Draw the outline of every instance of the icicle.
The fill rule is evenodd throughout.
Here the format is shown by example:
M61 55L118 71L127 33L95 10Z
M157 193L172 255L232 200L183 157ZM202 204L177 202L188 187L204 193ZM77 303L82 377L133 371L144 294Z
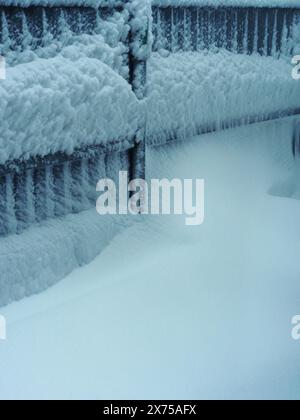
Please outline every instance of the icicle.
M22 48L25 49L26 49L32 44L33 38L29 30L27 20L26 14L22 10Z
M276 9L274 19L273 30L272 37L272 41L271 54L273 57L277 57L278 56L277 51L277 40L278 22L278 9Z
M210 11L209 14L208 22L209 28L208 35L209 39L208 44L209 42L209 49L212 50L214 49L216 37L216 30L215 19L215 15L213 11Z
M287 17L285 12L284 16L283 25L282 35L281 46L281 54L285 56L287 55L288 45L288 30Z
M258 40L259 22L259 15L257 9L255 12L255 17L254 34L253 47L253 51L254 53L258 53L259 51Z
M61 11L58 22L58 29L59 39L65 46L69 40L70 39L71 39L73 35L66 20L64 10L61 10Z
M244 26L243 43L243 52L244 54L248 54L249 51L248 50L249 30L249 12L248 9L245 18Z
M105 164L107 177L113 180L116 184L116 186L118 182L119 168L118 164L119 160L119 155L118 151L113 153L108 153L105 157Z
M290 34L288 42L288 56L292 56L299 53L300 51L300 22L298 21L298 17L294 13L293 18L293 19L290 30Z
M185 50L188 51L192 51L192 16L191 9L187 9L185 17Z
M223 48L227 48L227 30L226 17L226 13L224 12L222 28L221 29L221 40L220 47Z
M76 213L86 209L90 207L88 200L89 187L88 178L88 167L86 159L81 159L70 164L70 171L71 169L70 176L72 177L71 184L72 206L72 211Z
M184 9L184 19L183 30L184 44L183 49L184 51L188 51L189 49L189 29L187 19L187 11L185 7Z
M1 14L2 34L2 38L1 53L4 55L8 53L11 49L12 45L12 43L9 32L7 18L6 20L6 15L4 11L3 10Z
M51 166L46 166L45 171L45 187L46 207L46 217L49 218L53 218L55 214L55 191L54 182L53 167Z
M90 184L89 161L88 159L84 159L82 160L81 169L81 179L82 199L82 210L86 210L90 208L91 206L90 200L91 196L91 194L94 190L94 186Z
M26 221L27 225L32 225L35 221L35 204L34 189L33 174L33 170L31 169L27 171L26 172L25 178L26 198Z
M198 51L203 51L205 48L204 44L203 27L203 16L202 12L198 9L197 10L197 25L198 29L197 36L197 43Z
M14 181L14 176L13 174L9 174L7 175L6 176L6 213L7 217L6 219L7 227L7 231L12 234L16 233L17 231L17 225L18 225L16 216L15 207Z
M35 221L34 187L33 178L33 170L28 170L23 172L16 174L14 178L15 196L15 212L18 223L17 229L20 233L29 226Z
M35 209L36 219L37 221L41 221L50 218L54 218L55 200L52 168L49 164L44 167L38 167L35 169L34 180Z
M265 17L264 28L264 36L263 45L263 49L262 51L264 56L267 56L268 54L268 47L269 29L269 17L268 12Z
M158 8L157 15L157 42L156 49L159 50L163 48L163 44L162 27L161 12L160 8Z
M235 12L233 14L233 36L232 49L234 52L238 52L238 14L239 13Z
M175 23L174 8L172 8L171 11L171 51L173 52L177 52L178 48L178 35L177 28Z
M5 176L0 176L0 236L3 236L7 234L7 211L6 192L6 180Z
M91 199L91 203L95 205L96 205L96 199L97 195L96 191L96 187L99 180L106 177L106 161L104 153L94 157L89 160L89 183L91 186L91 192L92 190Z
M50 44L51 43L53 39L53 35L51 33L50 28L48 22L47 16L44 8L43 7L42 14L42 46L46 46Z
M69 167L69 162L65 162L54 166L53 171L54 180L53 182L54 186L55 200L55 216L61 216L70 213L72 210L72 198L70 190L71 179Z

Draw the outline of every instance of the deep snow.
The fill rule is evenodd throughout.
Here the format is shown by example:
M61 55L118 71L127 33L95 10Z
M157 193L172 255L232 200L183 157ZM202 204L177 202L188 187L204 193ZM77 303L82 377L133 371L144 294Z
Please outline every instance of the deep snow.
M0 343L0 398L173 398L300 398L299 367L299 343L291 339L291 317L300 312L299 289L300 268L298 255L300 242L299 201L269 195L270 188L291 176L293 164L290 145L290 123L274 122L215 134L149 151L148 158L149 177L204 177L206 181L206 221L200 228L186 228L180 217L164 217L146 218L117 236L93 263L76 271L61 282L41 295L31 297L1 310L8 320L8 340ZM86 238L94 243L96 236L91 229ZM89 243L81 235L82 249Z

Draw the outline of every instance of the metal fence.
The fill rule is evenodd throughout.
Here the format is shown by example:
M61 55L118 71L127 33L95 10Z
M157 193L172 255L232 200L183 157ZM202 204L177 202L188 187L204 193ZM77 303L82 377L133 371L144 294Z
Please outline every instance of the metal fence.
M172 52L183 51L197 51L222 48L242 54L251 54L256 53L267 56L292 55L297 42L300 42L299 26L300 22L300 9L290 8L223 7L214 8L210 7L157 7L153 8L153 17L154 51L165 49Z
M60 152L46 156L34 156L29 159L19 159L0 165L0 236L21 232L31 225L46 219L82 211L95 205L96 195L95 187L98 180L103 177L115 178L119 170L127 170L132 178L144 177L145 165L145 140L143 136L144 126L133 138L125 138L121 141L110 141L105 145L79 148L70 155ZM104 33L102 26L112 18L114 13L124 13L129 30L121 33L119 41L126 47L122 59L125 70L123 75L131 85L138 98L142 100L143 90L137 90L138 82L146 80L146 62L136 57L132 49L133 41L147 43L147 31L140 33L131 30L131 22L134 18L126 8L130 0L117 1L96 9L88 7L28 7L0 6L0 55L7 56L12 52L19 53L29 49L35 51L40 47L44 47L62 38L67 28L71 35Z
M145 127L141 127L135 138L126 139L122 142L110 142L105 146L94 146L79 148L71 155L60 152L46 156L34 156L29 159L20 159L0 165L0 236L21 232L31 225L46 219L82 211L95 205L95 186L98 179L105 176L114 178L119 170L128 170L132 178L145 177L145 142L144 133ZM300 10L283 8L239 8L179 7L153 7L153 31L154 39L153 50L167 49L172 52L183 51L201 51L207 49L223 48L243 54L252 54L279 56L283 55L291 56L299 40ZM108 21L115 12L122 12L130 0L126 0L95 9L88 7L9 7L0 5L0 55L5 56L13 51L18 53L28 48L34 50L49 44L61 36L66 25L72 34L88 34L93 35L101 23ZM129 33L125 31L120 41L128 48L122 59L127 71L125 76L139 99L143 99L146 82L146 58L137 57L133 49L134 40L147 46L149 42L148 29L140 33L132 29L131 22L135 17L128 14ZM268 118L277 118L285 115L277 114Z

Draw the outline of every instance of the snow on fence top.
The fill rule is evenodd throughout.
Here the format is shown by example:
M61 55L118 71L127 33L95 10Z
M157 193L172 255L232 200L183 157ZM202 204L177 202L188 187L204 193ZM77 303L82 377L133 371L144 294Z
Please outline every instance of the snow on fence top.
M300 0L152 0L152 5L157 6L174 6L172 7L181 6L204 6L219 7L223 6L232 7L279 7L289 7L300 8Z

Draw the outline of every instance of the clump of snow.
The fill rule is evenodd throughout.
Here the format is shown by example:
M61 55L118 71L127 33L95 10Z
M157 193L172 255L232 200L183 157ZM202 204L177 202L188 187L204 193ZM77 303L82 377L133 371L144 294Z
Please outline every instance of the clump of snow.
M39 59L32 62L14 67L8 69L6 82L0 84L0 118L2 122L0 137L0 162L4 163L8 160L52 153L59 151L71 153L75 148L83 145L102 144L109 141L117 141L126 138L133 138L140 125L141 107L129 85L125 80L105 64L96 59L78 56L72 48L65 52L65 56L58 56L47 60Z
M0 264L1 268L0 287L0 306L6 305L11 302L42 291L56 283L76 268L89 263L107 246L115 234L119 232L128 225L129 221L121 217L116 218L110 217L100 218L95 210L90 210L77 215L69 215L62 219L50 220L37 227L29 229L20 236L14 235L1 239L0 246Z
M158 143L170 138L179 138L183 139L198 132L202 128L208 128L214 124L222 126L221 123L244 119L246 123L251 116L260 119L279 111L286 111L300 108L300 84L295 82L291 76L292 66L284 60L280 60L269 57L263 57L256 55L239 55L222 50L217 54L211 52L193 53L179 53L171 54L166 51L153 54L149 62L148 81L148 116L147 131L149 143Z

